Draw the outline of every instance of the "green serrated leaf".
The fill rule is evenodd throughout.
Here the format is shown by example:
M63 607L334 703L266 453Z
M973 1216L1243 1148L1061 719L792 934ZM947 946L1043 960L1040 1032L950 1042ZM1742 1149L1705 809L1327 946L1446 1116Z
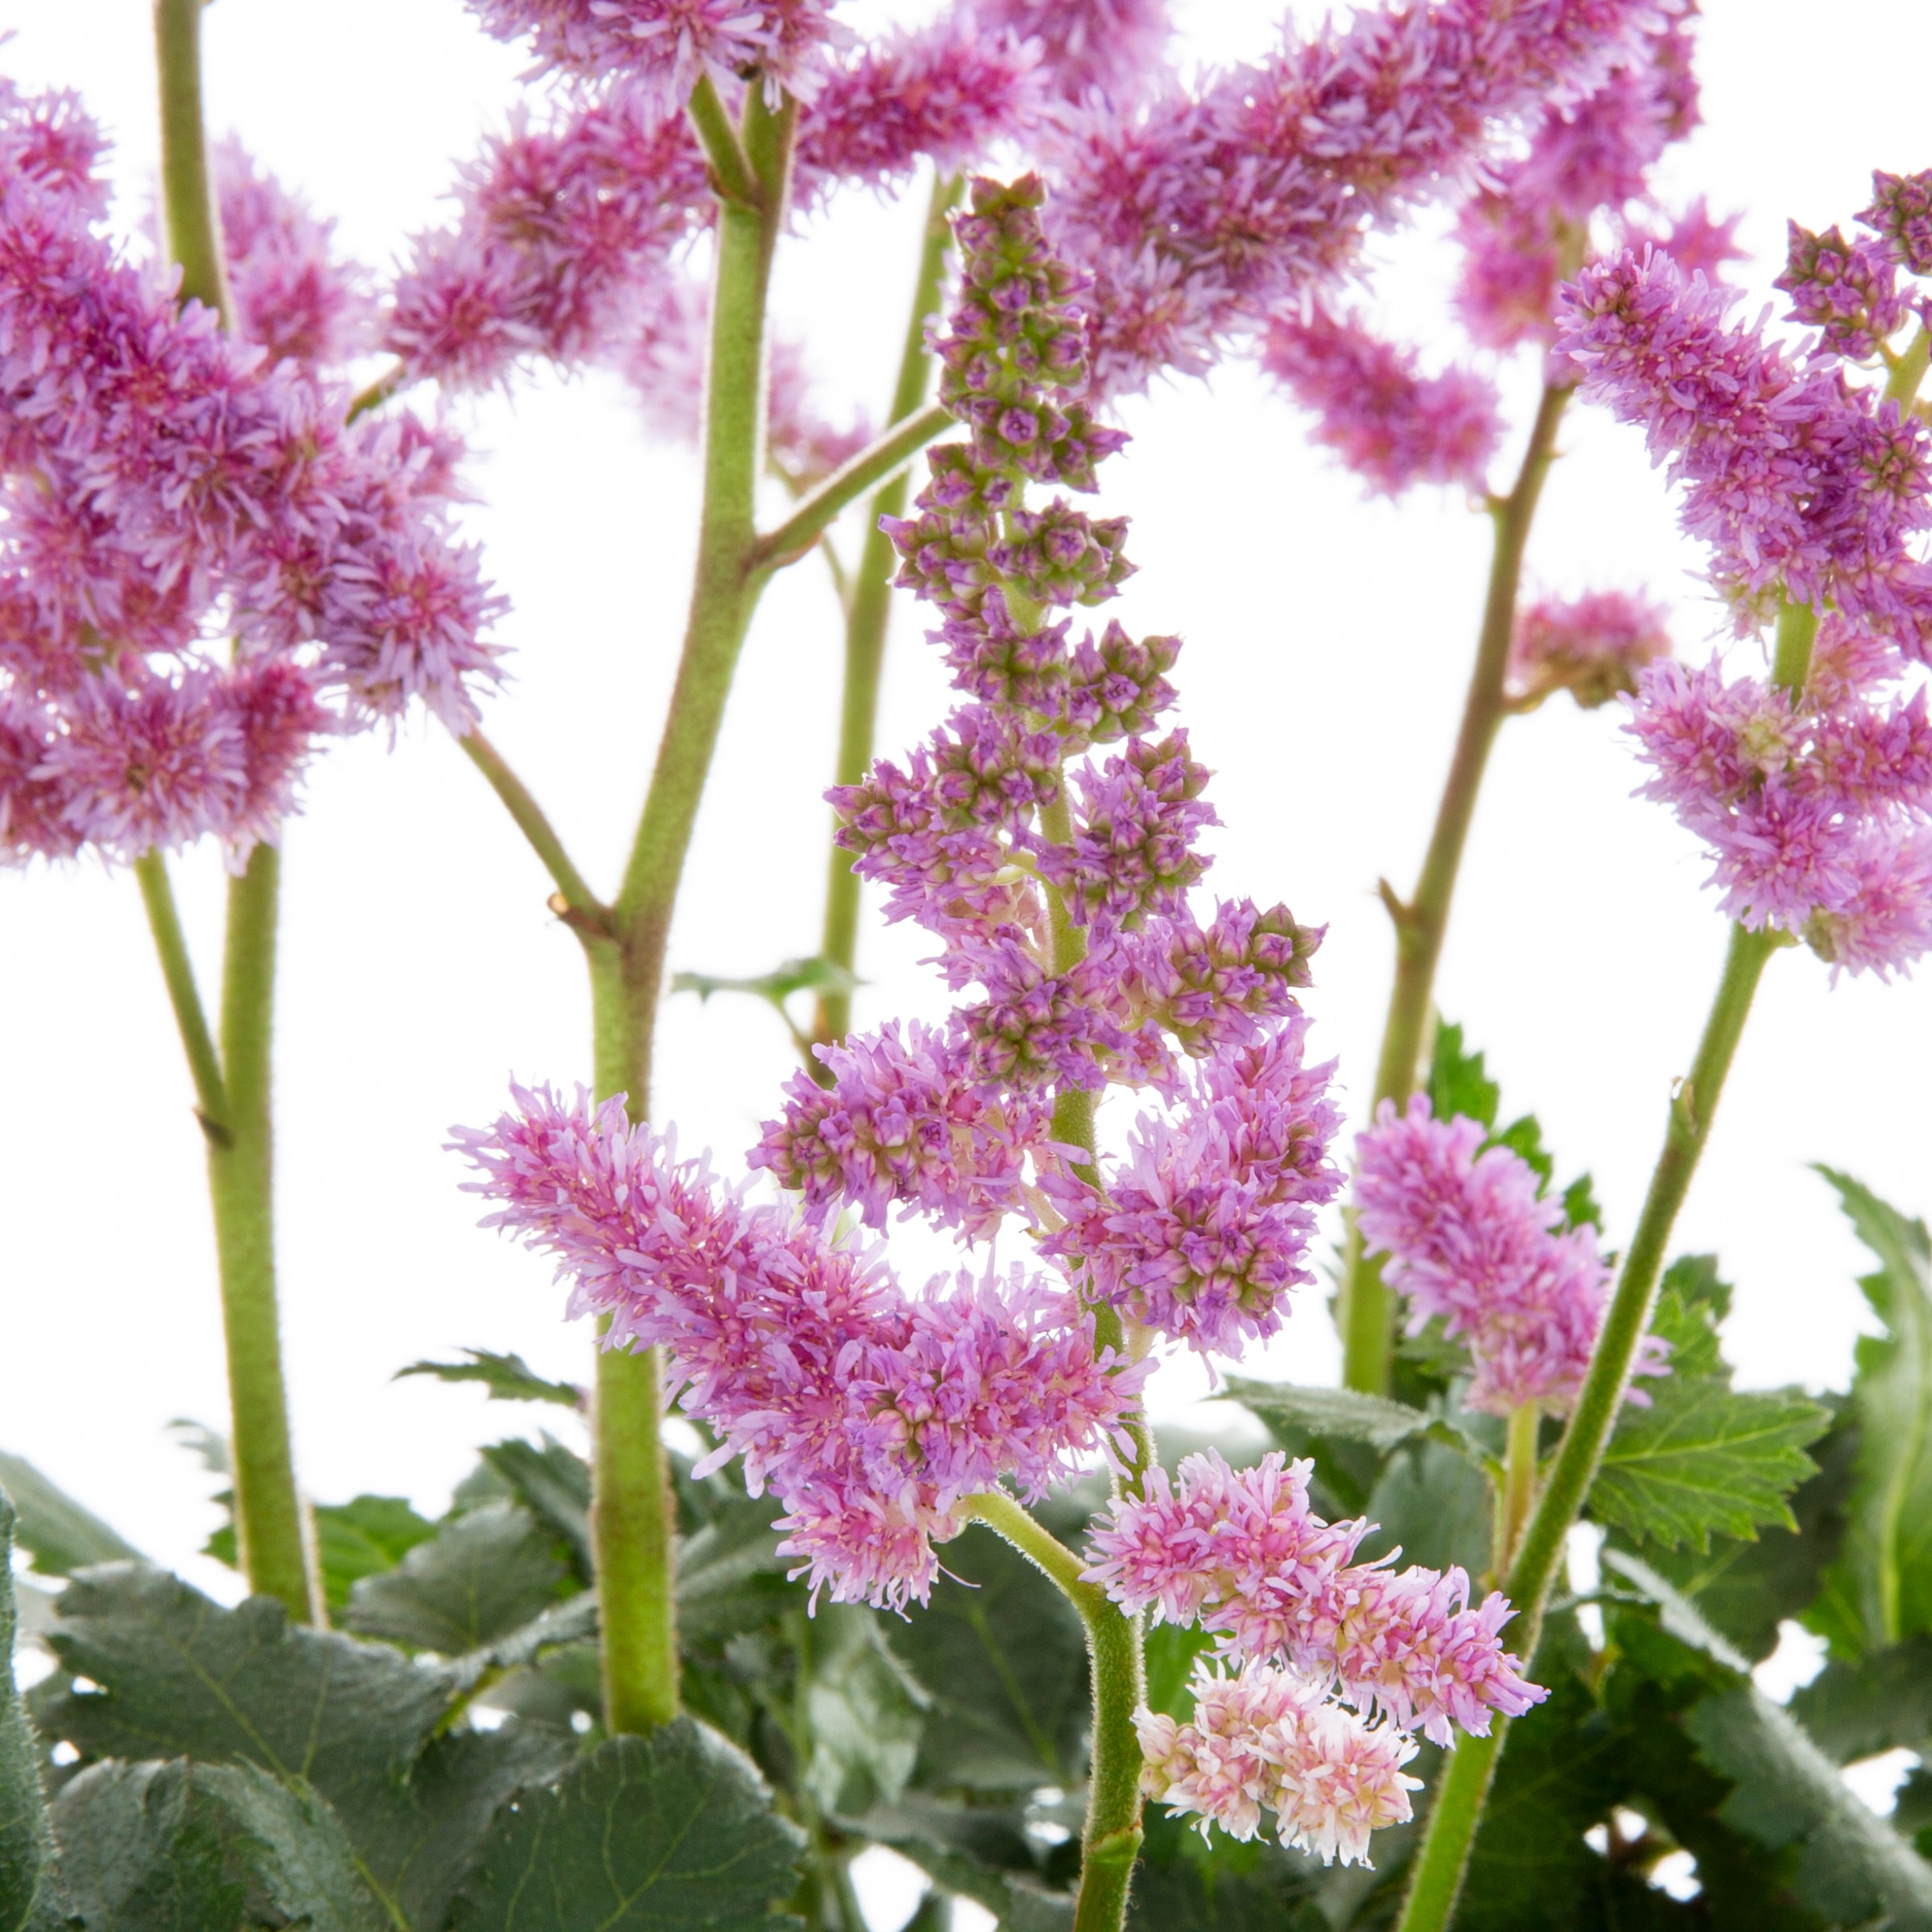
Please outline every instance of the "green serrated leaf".
M0 1484L11 1496L16 1517L14 1539L32 1555L35 1567L44 1575L65 1575L89 1565L143 1558L117 1532L68 1496L24 1458L0 1451Z
M1554 1175L1554 1159L1543 1146L1542 1128L1535 1115L1524 1116L1491 1135L1486 1145L1504 1147L1516 1154L1538 1176L1539 1187L1546 1187Z
M1805 1621L1829 1641L1835 1653L1849 1660L1932 1628L1932 1245L1922 1222L1908 1219L1848 1176L1822 1167L1859 1235L1881 1264L1859 1283L1887 1332L1858 1340L1851 1410L1859 1433L1857 1472L1843 1547Z
M1316 1860L1261 1839L1240 1843L1216 1831L1206 1841L1191 1825L1150 1806L1144 1823L1146 1838L1129 1895L1128 1932L1327 1932L1329 1922L1315 1901L1327 1873ZM1378 1834L1377 1856L1380 1862L1386 1849Z
M326 1599L332 1613L339 1613L347 1606L353 1585L361 1579L392 1571L415 1546L436 1534L436 1525L420 1517L405 1499L362 1494L346 1504L316 1505L313 1509L318 1557Z
M1179 1625L1162 1622L1147 1629L1143 1644L1146 1681L1146 1704L1150 1710L1184 1721L1191 1715L1195 1701L1191 1685L1198 1659L1212 1651L1216 1638L1197 1624Z
M615 1737L576 1764L554 1787L527 1792L501 1822L478 1867L458 1896L450 1923L456 1932L774 1932L799 1922L773 1916L774 1904L794 1891L803 1835L772 1810L770 1794L751 1761L716 1733L684 1716L643 1737Z
M1831 1412L1795 1392L1732 1392L1724 1378L1670 1376L1649 1382L1649 1406L1625 1406L1588 1498L1591 1513L1599 1521L1663 1544L1707 1549L1712 1533L1748 1539L1761 1524L1796 1526L1786 1497L1817 1466L1802 1451L1830 1426Z
M62 1690L37 1707L43 1733L72 1744L85 1758L187 1757L206 1762L251 1761L283 1778L303 1777L327 1797L355 1837L369 1815L381 1810L452 1705L456 1674L413 1664L396 1652L328 1633L291 1626L279 1604L260 1596L227 1611L177 1579L145 1567L127 1566L90 1571L68 1586L48 1641L70 1677L91 1679L97 1690Z
M104 1763L85 1770L63 1789L54 1809L72 1899L81 1923L104 1932L252 1932L266 1926L299 1926L309 1932L388 1932L388 1922L358 1872L353 1847L327 1800L299 1780L287 1785L254 1765L210 1766L177 1760L168 1762Z
M534 1372L519 1354L468 1348L461 1352L467 1360L458 1362L417 1361L398 1371L393 1379L427 1375L449 1383L477 1382L486 1386L491 1400L542 1402L582 1410L586 1404L586 1391L576 1384L549 1381Z
M1690 1256L1674 1261L1663 1277L1650 1330L1669 1344L1670 1374L1680 1381L1718 1377L1728 1386L1730 1371L1722 1356L1718 1326L1728 1311L1732 1290L1719 1278L1715 1256Z
M17 1619L11 1560L15 1510L6 1490L0 1488L0 1932L27 1932L38 1922L52 1919L63 1903L53 1842L41 1781L36 1742L18 1693L13 1669Z
M1500 1096L1498 1086L1487 1077L1483 1053L1465 1053L1463 1026L1438 1021L1428 1075L1427 1088L1435 1118L1443 1121L1459 1115L1478 1120L1487 1129L1494 1126Z
M510 1492L543 1525L569 1547L580 1582L588 1586L594 1579L594 1558L589 1523L592 1472L585 1459L544 1431L540 1447L515 1438L490 1445L481 1451L484 1462L503 1480Z
M1594 1194L1592 1177L1587 1172L1569 1184L1560 1195L1563 1208L1565 1228L1572 1229L1586 1225L1596 1227L1600 1232L1604 1224L1603 1212Z
M527 1511L517 1504L498 1502L472 1510L448 1523L430 1540L416 1545L393 1571L362 1579L352 1592L345 1623L359 1633L452 1657L526 1626L560 1596L569 1572L555 1554L555 1539Z
M890 1643L932 1699L914 1781L926 1790L1024 1790L1047 1783L1070 1788L1081 1780L1088 1724L1086 1645L1080 1621L1066 1600L1017 1552L991 1532L976 1525L946 1549L946 1570L926 1610L888 1632Z

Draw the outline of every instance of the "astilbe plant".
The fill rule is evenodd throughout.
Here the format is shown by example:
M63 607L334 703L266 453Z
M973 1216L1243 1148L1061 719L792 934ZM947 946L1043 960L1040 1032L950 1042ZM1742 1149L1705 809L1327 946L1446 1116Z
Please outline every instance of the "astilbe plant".
M1932 942L1932 452L1918 391L1932 340L1932 174L1876 175L1852 239L1792 227L1783 290L1796 341L1733 320L1732 221L1659 201L1655 171L1697 122L1693 8L1670 0L1466 0L1367 12L1186 81L1159 0L958 0L923 25L859 40L826 0L472 0L484 29L524 47L535 91L457 178L452 222L416 236L386 284L336 253L329 224L200 123L198 0L162 0L160 250L146 262L106 226L101 138L76 102L0 85L0 851L13 864L93 854L138 877L208 1143L233 1398L232 1536L256 1602L219 1610L6 1458L37 1564L70 1578L57 1617L28 1581L57 1673L34 1703L0 1683L0 1924L109 1926L162 1899L212 1932L270 1918L404 1931L522 1923L541 1893L564 1925L755 1924L861 1932L849 1871L869 1843L906 1850L931 1880L917 1924L947 1922L952 1896L1077 1932L1319 1913L1326 1925L1711 1922L1646 1882L1693 1846L1713 1898L1767 1925L1932 1924L1932 1871L1892 1827L1846 1814L1831 1759L1918 1743L1932 1243L1842 1175L1830 1175L1881 1271L1864 1284L1884 1332L1829 1411L1793 1393L1732 1391L1716 1340L1729 1294L1707 1257L1664 1262L1759 976L1802 942L1839 976L1909 972ZM279 836L327 741L420 706L476 765L548 872L551 910L581 943L593 1012L594 1086L522 1088L489 1129L455 1130L489 1221L550 1256L599 1331L592 1391L534 1377L518 1356L416 1366L588 1415L588 1460L549 1439L501 1443L432 1525L397 1498L301 1499L282 1394L268 1108ZM1352 1142L1302 999L1323 930L1274 905L1210 897L1201 750L1176 722L1179 641L1135 636L1102 610L1131 573L1126 518L1079 507L1125 442L1113 405L1249 356L1311 420L1311 436L1376 493L1460 489L1493 523L1494 552L1468 700L1416 890L1384 888L1398 956L1387 1027ZM1620 1257L1584 1178L1559 1191L1534 1119L1496 1123L1498 1093L1431 1008L1455 883L1498 730L1567 690L1582 707L1617 705L1647 778L1708 854L1731 950L1663 1150ZM480 729L502 603L454 530L460 446L440 413L402 405L510 386L542 368L614 367L653 434L701 452L699 558L663 736L618 892L606 899ZM847 634L824 931L818 953L743 983L791 1025L803 1063L731 1177L684 1154L650 1090L672 913L740 649L764 586L820 550ZM1641 427L1737 639L1776 629L1769 670L1673 657L1665 611L1628 589L1524 597L1524 557L1573 395ZM819 396L804 345L770 338L775 250L841 190L930 182L898 380L878 432ZM1344 1213L1340 1390L1230 1382L1277 1446L1193 1447L1163 1462L1148 1422L1149 1384L1183 1354L1232 1366L1307 1309L1324 1211ZM1447 204L1469 357L1435 369L1368 323L1364 242L1428 200ZM861 887L921 930L951 1001L940 1019L852 1026ZM928 605L956 706L923 744L873 757L893 588ZM203 1011L165 856L218 841L233 873L221 1009ZM1803 1727L1756 1695L1747 1669L1798 1614L1834 1647ZM1023 1734L1021 1769L959 1748L974 1723L952 1678L990 1669ZM1541 391L1513 483L1488 473L1508 434L1486 357L1536 361ZM1554 1594L1580 1516L1615 1582L1567 1603ZM921 1286L891 1235L909 1222L958 1245L957 1264ZM1085 1760L1026 1701L1030 1672L1075 1719L1091 1705ZM996 151L1034 171L1006 184L966 175ZM663 1428L675 1404L703 1447L679 1458ZM861 550L828 534L869 493Z

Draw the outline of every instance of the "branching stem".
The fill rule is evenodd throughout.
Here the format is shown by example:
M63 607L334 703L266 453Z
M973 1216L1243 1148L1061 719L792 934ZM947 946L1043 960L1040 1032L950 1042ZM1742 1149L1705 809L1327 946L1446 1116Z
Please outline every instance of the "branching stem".
M1406 902L1383 886L1395 928L1396 967L1372 1101L1404 1103L1414 1089L1424 1049L1434 986L1463 852L1492 745L1509 710L1505 683L1528 535L1554 455L1556 433L1571 389L1549 386L1544 390L1517 478L1509 494L1491 503L1495 537L1483 621L1455 752L1416 890ZM1376 1264L1367 1260L1351 1226L1337 1319L1344 1337L1345 1385L1375 1394L1388 1393L1393 1335L1393 1302Z

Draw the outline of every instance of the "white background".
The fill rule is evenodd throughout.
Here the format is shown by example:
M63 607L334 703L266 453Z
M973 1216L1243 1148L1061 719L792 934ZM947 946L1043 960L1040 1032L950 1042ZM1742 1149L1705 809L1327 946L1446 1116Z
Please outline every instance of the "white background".
M493 1117L510 1075L570 1082L588 1073L588 1001L575 942L545 912L547 881L478 778L438 729L412 722L393 749L369 737L322 758L288 837L278 1092L285 1340L301 1476L317 1498L398 1492L439 1511L477 1443L520 1426L525 1413L392 1372L464 1344L518 1349L547 1372L583 1376L588 1352L541 1263L477 1231L444 1130ZM1370 1080L1390 960L1375 878L1411 882L1453 734L1486 566L1486 526L1459 498L1375 505L1315 452L1294 411L1242 364L1129 406L1133 448L1108 469L1105 508L1131 512L1138 575L1117 611L1131 626L1183 633L1183 708L1225 823L1212 883L1331 923L1310 1004L1354 1108ZM189 1089L131 879L89 864L0 876L0 1442L27 1455L151 1554L228 1595L233 1580L193 1553L215 1521L206 1478L164 1434L171 1418L226 1418L211 1243ZM1594 1171L1614 1242L1625 1237L1715 978L1724 937L1692 840L1630 791L1638 775L1612 713L1579 714L1563 700L1505 731L1479 814L1439 991L1503 1081L1505 1108L1538 1110L1563 1167ZM602 377L535 384L466 411L481 505L465 518L510 597L515 679L486 726L545 802L594 882L613 883L654 747L686 600L696 479L687 453L646 448L621 388ZM1740 1293L1728 1340L1748 1382L1843 1385L1861 1323L1857 1249L1808 1162L1839 1163L1912 1212L1931 1209L1932 986L1841 984L1802 952L1773 963L1679 1243L1719 1249ZM520 57L478 35L457 0L221 0L207 14L209 115L339 222L348 248L380 266L439 211L456 158L505 119ZM1744 211L1753 308L1778 268L1787 213L1819 227L1864 205L1869 170L1932 163L1932 12L1909 0L1840 0L1827 36L1816 8L1784 0L1711 0L1701 36L1707 126L1668 166L1667 191ZM753 973L816 945L839 645L832 595L815 559L774 587L750 638L671 944L674 966ZM1635 432L1578 412L1532 546L1531 578L1555 590L1645 585L1674 602L1679 648L1699 657L1718 622ZM923 192L896 208L851 195L781 254L778 304L840 402L881 407L901 334ZM113 134L122 225L144 220L155 155L147 8L138 0L0 0L0 67L24 83L72 85ZM657 1115L734 1167L791 1064L776 1019L747 1002L672 1001L662 1022ZM1455 349L1443 300L1447 254L1426 233L1380 249L1383 314L1436 355ZM861 1022L943 1008L919 935L867 926ZM910 605L896 619L879 743L896 751L936 723L947 698ZM1180 8L1190 61L1260 52L1275 10L1249 0L1197 0ZM1332 1377L1337 1353L1319 1298L1308 1294L1265 1372L1310 1381ZM176 868L204 974L218 956L221 869L204 852ZM1199 1393L1191 1363L1163 1378L1164 1406Z

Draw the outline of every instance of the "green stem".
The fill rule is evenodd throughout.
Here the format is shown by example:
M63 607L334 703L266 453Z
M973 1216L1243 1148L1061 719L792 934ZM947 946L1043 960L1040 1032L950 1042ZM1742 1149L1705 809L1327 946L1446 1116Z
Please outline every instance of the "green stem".
M761 186L752 162L716 90L709 74L701 72L687 103L687 114L710 167L714 191L720 200L755 209L761 199Z
M1905 350L1893 360L1883 393L1884 399L1897 402L1902 411L1909 411L1932 359L1932 331L1922 323Z
M996 1490L968 1498L965 1507L1030 1559L1061 1590L1080 1616L1086 1632L1092 1669L1093 1718L1088 1810L1082 1838L1082 1872L1073 1920L1074 1932L1117 1932L1123 1922L1133 1867L1141 1842L1141 1749L1132 1719L1146 1699L1140 1620L1125 1616L1098 1586L1082 1580L1083 1563L1009 1496Z
M1505 682L1525 549L1553 456L1557 428L1571 390L1549 386L1544 390L1516 481L1508 496L1493 502L1494 543L1483 620L1455 752L1415 892L1406 904L1384 887L1395 927L1397 960L1371 1107L1388 1098L1400 1106L1414 1090L1424 1050L1433 989L1460 865L1491 748L1508 712ZM1337 1315L1344 1340L1345 1385L1368 1393L1386 1394L1390 1383L1394 1307L1377 1265L1367 1261L1351 1225Z
M211 1141L230 1137L225 1122L228 1103L220 1060L201 1001L165 861L160 852L151 850L136 859L133 865L196 1094L197 1118Z
M1733 927L1724 969L1691 1071L1671 1101L1664 1144L1583 1384L1542 1494L1503 1585L1519 1616L1511 1632L1513 1647L1525 1657L1534 1655L1548 1594L1621 1404L1635 1353L1649 1320L1670 1232L1710 1133L1715 1111L1765 964L1785 942L1780 935ZM1440 1932L1452 1912L1505 1728L1499 1722L1492 1740L1463 1739L1446 1761L1397 1932Z
M229 881L218 1044L210 1038L159 855L147 854L136 869L203 1115L228 1360L236 1523L242 1567L253 1591L279 1599L295 1621L323 1621L323 1604L293 1464L281 1352L274 1245L271 1056L279 874L279 852L266 844L255 847L243 874ZM200 300L228 327L232 322L217 213L208 167L201 95L200 33L202 0L155 0L154 15L159 75L162 192L167 247L181 269L180 300Z
M723 198L719 212L699 553L685 640L651 780L607 936L580 931L591 974L597 1090L601 1097L623 1092L634 1121L648 1117L654 1026L671 914L741 648L766 572L754 564L753 499L762 460L766 311L771 261L784 218L795 107L788 98L774 114L755 82L747 87L741 146L758 185L757 205ZM679 1701L675 1611L675 1514L661 1437L662 1366L658 1351L599 1353L592 1527L601 1594L605 1719L611 1732L647 1732L676 1713Z
M229 1368L236 1520L242 1563L253 1591L280 1598L296 1621L324 1621L321 1599L294 1472L281 1355L274 1236L271 1061L279 890L279 852L266 844L257 845L243 873L229 883L219 1048L227 1096L226 1143L210 1136L208 1155Z
M209 176L202 107L200 27L204 0L155 0L154 19L159 74L161 146L161 196L166 247L181 270L180 301L199 300L218 316L225 329L232 326L233 313L221 243L218 213Z
M478 729L458 740L459 747L485 777L558 887L551 907L561 919L607 937L609 914L571 860L550 820L526 786Z
M1499 1496L1494 1567L1499 1575L1506 1570L1534 1502L1538 1467L1538 1443L1541 1419L1541 1405L1532 1400L1517 1407L1508 1418L1505 1456L1501 1489Z
M902 469L921 448L945 431L956 426L956 419L948 409L936 404L920 408L898 420L801 500L789 518L758 540L752 556L754 568L779 568L804 555L837 516L868 490Z
M872 763L881 665L890 615L891 584L896 552L880 525L881 518L904 516L910 483L903 473L881 487L873 501L868 529L847 597L847 617L840 737L835 766L835 783L844 786L860 783ZM926 322L938 303L951 237L948 215L960 193L960 179L955 175L935 178L891 410L894 422L911 416L924 402L931 362L924 346ZM831 848L819 957L850 972L855 968L861 892L849 855L835 845ZM852 993L843 989L823 992L817 1001L811 1039L819 1045L842 1040L851 1025ZM830 1077L815 1060L807 1059L815 1077Z

